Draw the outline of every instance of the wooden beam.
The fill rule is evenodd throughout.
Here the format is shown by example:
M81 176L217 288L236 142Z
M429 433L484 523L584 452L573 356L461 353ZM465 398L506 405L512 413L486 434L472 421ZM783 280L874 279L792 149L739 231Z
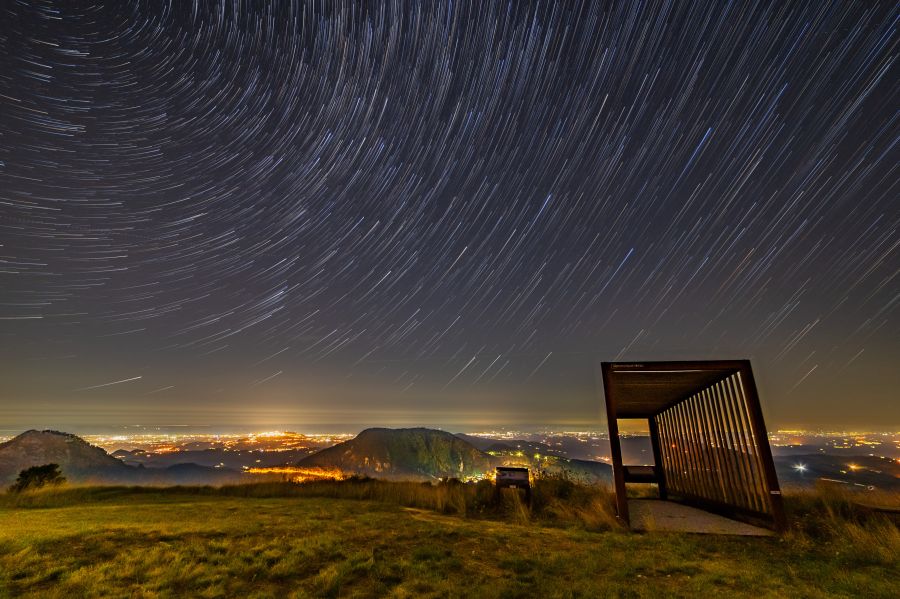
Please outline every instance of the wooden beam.
M622 456L619 436L614 394L610 382L610 375L611 363L602 362L601 366L608 426L614 485L616 496L617 516L629 527L630 522Z

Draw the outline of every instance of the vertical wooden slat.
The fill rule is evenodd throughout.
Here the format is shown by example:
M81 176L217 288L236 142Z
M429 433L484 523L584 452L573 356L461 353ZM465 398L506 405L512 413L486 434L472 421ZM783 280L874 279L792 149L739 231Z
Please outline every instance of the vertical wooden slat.
M683 491L692 494L696 494L696 489L694 483L694 477L691 466L692 454L689 442L684 427L680 406L676 404L671 410L675 426L676 435L680 442L681 448L683 467Z
M745 458L751 474L749 481L756 507L759 511L768 512L768 506L761 492L761 474L758 470L755 448L751 437L747 420L746 408L742 396L737 392L735 378L732 374L727 380L728 387L734 399L735 416L739 424L739 429L745 449Z
M761 443L754 429L752 418L750 414L750 407L743 389L743 385L738 375L735 375L734 382L736 388L736 392L740 395L742 405L744 410L743 415L746 421L748 436L753 449L753 457L757 475L757 490L760 502L763 507L763 511L770 513L770 504L768 494L768 488L765 476L765 467L761 459L760 450Z
M727 502L735 504L736 496L730 462L728 460L726 445L724 439L721 428L721 422L716 407L715 400L711 388L707 388L703 391L707 402L707 414L710 424L710 432L714 440L715 446L715 454L717 458L720 470L720 476Z
M683 494L690 489L688 474L687 457L687 446L683 437L679 432L678 420L674 409L669 409L667 414L674 441L677 446L675 454L677 459L678 474L680 483L680 489Z
M753 479L753 465L750 459L750 451L745 434L743 422L740 417L740 409L737 403L737 399L734 394L729 376L724 382L722 387L728 400L728 410L734 424L735 439L737 440L739 450L738 454L744 474L744 487L754 510L759 510L759 500L756 495Z
M678 469L678 481L679 489L683 494L688 490L687 467L687 448L682 437L678 433L678 426L675 417L675 411L671 408L665 412L669 425L669 430L672 437L672 441L677 447L674 454L676 465Z
M722 384L721 388L727 414L731 424L735 447L735 453L741 472L741 488L746 496L748 502L752 509L757 510L759 506L756 500L756 495L753 491L753 472L750 464L748 451L741 422L737 414L737 409L734 404L735 400L729 383L726 379Z
M690 405L686 402L681 402L680 406L685 420L686 433L691 442L693 472L695 476L695 481L697 489L696 494L701 497L709 497L709 492L705 470L705 461L702 454L702 448L697 438L695 424L691 414Z
M665 434L660 416L658 414L652 417L652 419L655 423L659 447L660 456L662 463L661 467L666 475L667 475L669 469L667 465L668 461L668 454L666 453L665 442Z
M706 483L706 497L714 500L718 500L720 491L718 482L714 473L715 468L706 433L702 415L702 407L699 393L691 396L691 408L693 415L695 436L697 437L701 453L701 458L704 464L703 476Z
M720 489L714 472L715 466L708 441L702 416L701 400L699 394L692 395L692 410L693 414L695 435L698 440L699 446L701 450L701 456L704 466L703 473L706 486L706 497L714 500L718 500Z
M659 432L656 418L652 415L648 420L649 431L651 439L651 443L654 459L654 465L657 482L657 487L660 499L667 499L667 487L665 477L665 470L661 453Z
M727 474L724 464L724 456L721 455L721 449L714 421L711 415L711 402L708 389L703 389L699 395L701 399L700 405L703 417L704 428L708 441L708 445L716 469L715 478L718 483L720 494L720 500L729 504L732 500L728 483Z
M738 489L744 502L748 509L754 509L753 498L748 483L750 474L745 464L737 427L731 408L731 403L727 393L725 381L720 381L716 387L716 391L722 407L722 418L726 428L726 438L730 447L729 454L734 464L734 475L735 485Z
M742 389L746 395L752 427L759 441L759 453L761 464L766 480L766 488L769 508L777 529L786 529L786 519L783 507L782 498L763 416L762 409L749 361L745 361L742 367L737 373L737 377Z
M666 475L668 486L668 490L678 492L682 488L681 462L678 455L680 447L676 449L677 445L672 432L671 414L667 410L658 415L660 427L665 437L665 450L667 458L666 464L669 469Z
M652 419L656 427L659 452L661 462L658 466L660 469L659 476L665 480L666 490L669 486L670 469L669 462L669 454L667 450L666 440L664 427L661 421L661 415L655 415ZM662 499L662 489L660 489L660 496Z
M727 435L727 427L723 418L722 407L714 385L706 390L710 401L712 417L715 423L715 430L720 449L720 453L723 465L724 477L729 490L730 501L736 505L749 508L740 490L736 459L732 452Z
M724 405L721 396L720 382L709 388L708 392L710 396L713 408L713 413L716 420L722 451L723 458L726 464L727 473L726 477L730 488L733 502L739 506L751 509L749 499L742 484L740 468L737 456L735 454L736 449L732 438Z
M676 413L678 417L682 436L684 440L686 449L685 458L686 468L690 485L690 492L695 495L702 496L702 485L698 465L699 460L694 442L690 434L690 424L686 409L683 402L676 406Z
M739 378L735 377L734 382L735 390L739 397L742 408L742 413L746 426L748 441L752 449L752 455L755 471L757 475L756 481L757 483L756 490L764 511L769 512L769 505L767 487L765 480L764 466L761 461L759 451L760 443L753 429L749 406L745 395L743 391L743 385Z
M675 446L672 453L677 478L678 490L684 494L687 487L686 479L685 456L684 452L685 448L683 440L678 434L674 414L672 410L668 410L665 415L668 430L670 438Z

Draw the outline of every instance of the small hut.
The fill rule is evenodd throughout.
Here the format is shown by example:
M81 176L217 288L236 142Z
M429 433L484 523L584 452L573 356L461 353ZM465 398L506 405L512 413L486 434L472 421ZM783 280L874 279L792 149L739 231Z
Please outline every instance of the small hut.
M618 516L628 524L629 514L626 483L656 483L661 500L676 498L689 505L778 529L784 527L784 514L780 491L753 374L748 360L674 362L602 363L601 367L605 394L616 501ZM618 428L618 419L647 419L654 460L654 466L632 466L623 464Z

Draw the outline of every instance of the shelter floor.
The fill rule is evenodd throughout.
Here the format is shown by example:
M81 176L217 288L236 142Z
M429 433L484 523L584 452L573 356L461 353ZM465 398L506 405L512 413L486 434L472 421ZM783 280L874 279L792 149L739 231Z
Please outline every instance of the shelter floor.
M656 499L629 499L628 504L632 529L639 531L654 531L753 536L770 536L775 534L770 530L735 520L716 514L675 502Z

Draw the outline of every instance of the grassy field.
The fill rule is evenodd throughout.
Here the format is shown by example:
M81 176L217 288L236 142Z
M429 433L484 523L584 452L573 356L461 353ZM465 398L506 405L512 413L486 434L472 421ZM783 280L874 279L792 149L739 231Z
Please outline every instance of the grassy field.
M578 488L546 490L530 511L510 497L499 507L486 509L473 485L429 487L408 483L354 483L327 485L262 485L222 489L73 488L19 495L0 495L0 597L219 597L422 596L521 597L803 596L900 597L900 532L885 516L860 517L846 511L846 504L811 494L788 499L794 529L784 537L758 538L629 533L618 528L609 516L608 495Z

